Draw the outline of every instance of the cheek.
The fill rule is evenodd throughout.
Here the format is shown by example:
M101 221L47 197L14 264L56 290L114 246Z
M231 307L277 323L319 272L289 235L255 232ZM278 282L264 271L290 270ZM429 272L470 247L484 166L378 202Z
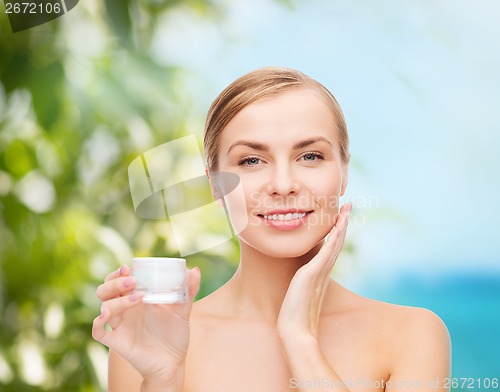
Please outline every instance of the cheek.
M248 219L246 211L247 209L247 203L245 198L246 192L241 178L237 174L224 171L214 174L214 180L224 200L224 202L231 224L236 235L245 229L248 224Z
M236 235L240 233L247 227L248 223L247 206L247 202L244 189L241 182L235 189L224 197L225 202L231 224Z
M335 175L330 175L317 178L310 179L306 185L320 205L326 207L334 207L338 205L341 189L341 181L339 177Z
M335 224L339 210L340 195L341 187L340 180L330 177L330 179L317 183L313 189L312 187L312 197L314 201L314 205L317 209L317 213L311 215L308 224L310 228L319 227L327 227L329 230Z

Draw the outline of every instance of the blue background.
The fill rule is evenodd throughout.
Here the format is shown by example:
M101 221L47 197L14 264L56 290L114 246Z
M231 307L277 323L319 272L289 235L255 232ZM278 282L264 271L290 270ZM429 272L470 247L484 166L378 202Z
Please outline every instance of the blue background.
M348 1L319 1L297 2L290 9L268 1L245 2L228 6L231 23L222 27L212 23L197 23L195 15L181 13L165 22L164 31L176 31L183 39L163 39L159 32L153 54L160 61L174 62L189 68L193 74L187 86L202 110L206 110L212 98L234 78L254 68L269 65L283 65L296 68L319 80L331 90L343 107L350 132L352 159L347 199L355 204L348 235L355 252L344 254L337 263L335 275L340 282L358 293L389 302L426 307L436 312L448 326L453 343L453 376L458 377L500 377L500 238L498 230L500 185L498 171L500 167L500 45L500 3L493 1ZM221 40L221 29L233 39Z

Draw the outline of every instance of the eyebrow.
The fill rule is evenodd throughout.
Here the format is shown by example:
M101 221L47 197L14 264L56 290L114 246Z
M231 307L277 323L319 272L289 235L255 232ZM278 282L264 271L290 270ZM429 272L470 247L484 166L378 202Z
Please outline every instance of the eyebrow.
M262 151L269 151L269 146L264 144L245 140L240 140L231 145L228 150L227 155L235 146L241 145L249 147L255 150ZM297 143L293 146L293 150L297 150L308 146L315 143L323 141L327 143L332 147L332 143L327 139L321 136L319 137L315 137L304 140Z

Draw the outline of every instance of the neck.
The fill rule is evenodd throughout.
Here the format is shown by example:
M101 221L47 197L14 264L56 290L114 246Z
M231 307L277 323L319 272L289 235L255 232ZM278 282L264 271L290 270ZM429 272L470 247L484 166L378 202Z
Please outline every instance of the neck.
M299 257L293 258L278 258L269 256L259 252L246 244L240 241L240 263L238 269L226 285L227 297L231 299L230 311L240 318L276 322L283 301L291 281L297 270L312 259L318 252L321 247L322 243L318 244L307 253Z

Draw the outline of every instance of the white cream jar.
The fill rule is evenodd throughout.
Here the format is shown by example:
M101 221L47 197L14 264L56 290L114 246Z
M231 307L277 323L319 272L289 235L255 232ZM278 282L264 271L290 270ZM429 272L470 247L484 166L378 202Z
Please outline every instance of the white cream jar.
M139 257L133 258L132 275L137 278L136 291L144 291L143 303L160 304L164 304L181 303L187 301L188 288L189 284L188 279L188 273L185 259L161 257Z

